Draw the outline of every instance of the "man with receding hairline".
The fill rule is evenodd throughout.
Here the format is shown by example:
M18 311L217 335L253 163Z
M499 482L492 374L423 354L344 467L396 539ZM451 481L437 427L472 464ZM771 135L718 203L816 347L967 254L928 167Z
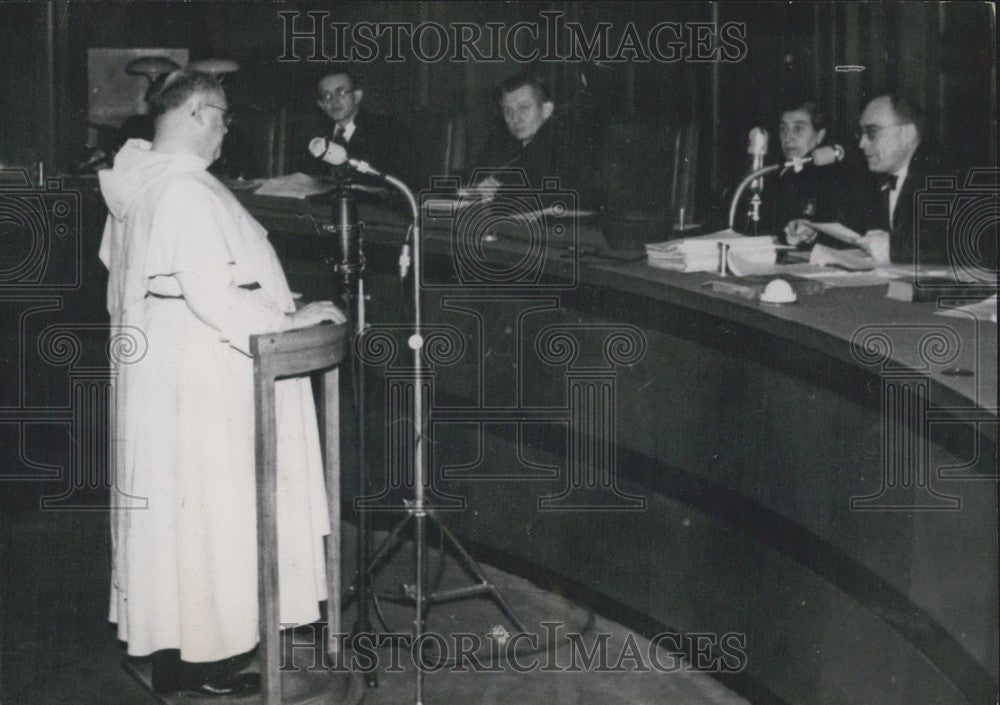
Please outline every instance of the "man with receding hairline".
M851 225L859 232L864 232L860 245L869 252L877 262L910 263L944 263L948 262L947 233L938 227L920 227L920 218L914 213L916 192L926 188L927 177L949 175L923 138L923 114L915 102L900 94L882 94L869 101L859 119L859 144L875 181L868 189L869 203L859 210L860 219Z

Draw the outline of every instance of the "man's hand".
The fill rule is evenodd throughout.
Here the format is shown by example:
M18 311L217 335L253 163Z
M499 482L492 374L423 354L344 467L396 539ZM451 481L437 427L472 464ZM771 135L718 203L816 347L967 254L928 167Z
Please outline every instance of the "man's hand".
M489 176L466 189L461 189L458 194L463 197L480 197L486 200L491 200L495 195L501 184L494 176Z
M789 245L797 246L801 244L812 244L815 240L817 236L817 231L806 223L809 222L801 219L797 219L789 222L784 229L786 240Z
M285 330L308 327L324 321L331 321L336 324L340 324L346 322L346 315L330 301L317 301L305 305L292 314L288 314Z
M869 253L872 257L876 264L889 264L890 240L890 234L883 230L869 230L861 238L858 242L858 246Z

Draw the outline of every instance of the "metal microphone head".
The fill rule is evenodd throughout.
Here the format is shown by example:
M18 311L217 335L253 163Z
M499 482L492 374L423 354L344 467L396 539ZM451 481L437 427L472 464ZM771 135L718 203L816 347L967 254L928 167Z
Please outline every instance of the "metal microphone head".
M755 157L762 157L766 156L768 149L768 131L758 127L750 129L747 153Z
M315 157L329 164L336 166L342 165L347 161L348 157L346 149L342 146L333 142L325 137L314 137L309 144L309 151Z
M814 166L825 166L842 160L845 154L843 148L839 145L832 145L819 147L813 150L811 154Z

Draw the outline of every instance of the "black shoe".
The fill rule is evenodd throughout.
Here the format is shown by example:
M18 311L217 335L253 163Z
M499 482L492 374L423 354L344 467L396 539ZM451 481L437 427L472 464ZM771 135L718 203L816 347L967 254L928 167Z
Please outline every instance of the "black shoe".
M239 673L214 681L210 681L184 691L186 693L206 697L247 696L259 694L261 683L260 673Z

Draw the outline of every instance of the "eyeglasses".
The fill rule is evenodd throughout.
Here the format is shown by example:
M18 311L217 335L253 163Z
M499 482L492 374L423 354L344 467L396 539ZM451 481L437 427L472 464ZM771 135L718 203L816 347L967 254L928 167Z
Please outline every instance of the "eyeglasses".
M859 131L855 135L859 142L863 137L867 138L870 142L875 142L883 129L902 126L907 123L893 123L895 124L883 125L863 125Z
M341 87L331 92L323 92L318 95L318 101L321 103L330 103L336 100L342 99L346 96L354 91L353 87L349 89L347 88Z
M234 112L230 109L215 105L214 104L204 103L202 107L208 107L217 109L221 111L223 123L226 127L230 126L234 117Z

